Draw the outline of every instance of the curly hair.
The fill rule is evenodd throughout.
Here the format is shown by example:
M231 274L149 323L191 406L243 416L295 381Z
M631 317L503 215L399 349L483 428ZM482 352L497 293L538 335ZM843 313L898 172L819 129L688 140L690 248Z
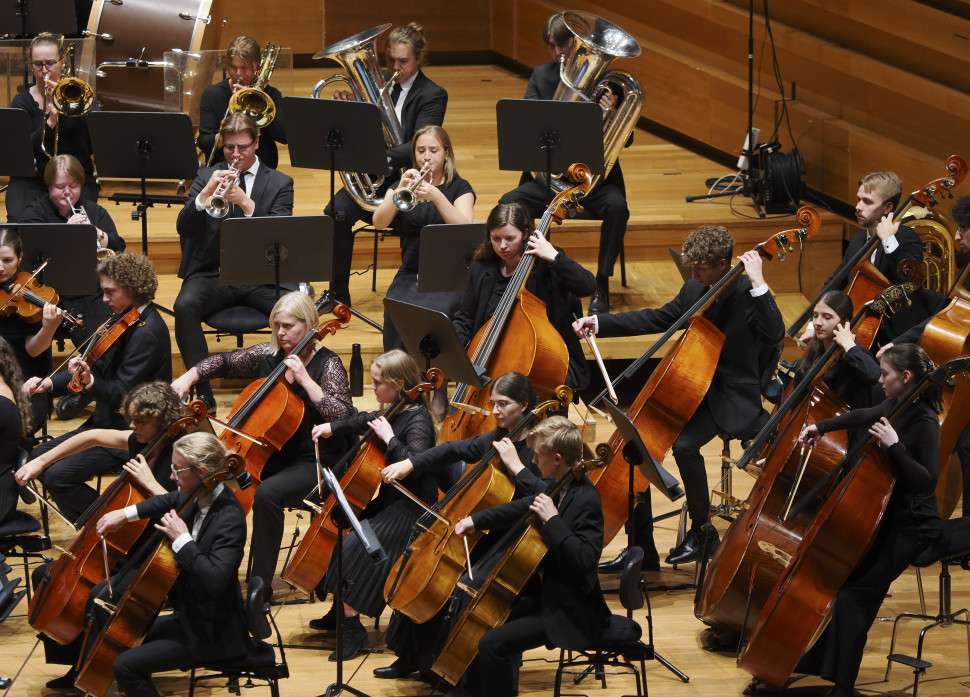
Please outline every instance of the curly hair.
M153 419L160 423L162 429L168 429L172 424L186 413L186 409L175 392L168 383L161 381L141 383L126 394L118 411L124 418Z
M25 436L29 434L32 418L29 401L22 390L23 380L23 373L11 346L5 338L0 337L0 377L13 393L15 403L20 414L21 422L21 435Z
M716 264L722 259L731 260L733 255L734 239L725 227L716 225L704 225L691 232L685 240L682 251L684 262L690 265L705 263Z
M139 253L125 253L107 257L98 264L97 274L113 280L126 290L132 294L137 305L142 305L154 299L158 286L157 274L154 266L147 256Z
M970 196L962 196L954 204L951 210L951 215L957 225L962 228L970 228Z

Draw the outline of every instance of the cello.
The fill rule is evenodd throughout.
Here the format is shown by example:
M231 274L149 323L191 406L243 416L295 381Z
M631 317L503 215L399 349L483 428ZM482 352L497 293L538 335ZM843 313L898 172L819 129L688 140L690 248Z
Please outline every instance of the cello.
M685 425L691 419L707 392L712 380L726 336L702 314L714 304L727 287L741 277L744 267L742 262L734 266L670 327L648 350L613 381L614 385L634 374L680 329L687 327L654 370L627 413L637 429L650 456L658 467ZM615 454L608 466L591 473L590 478L600 492L604 511L604 543L608 544L622 527L630 507L625 505L631 490L623 457L618 457L626 443L618 429L607 443ZM795 242L801 245L820 230L821 217L813 207L802 207L796 214L796 220L804 227L780 232L754 248L768 260L776 256L781 260L792 251ZM637 470L632 491L643 491L647 485L647 479ZM595 404L606 395L605 390L589 403ZM664 492L669 498L673 494L669 489Z
M96 522L106 513L139 503L152 496L127 471L123 471L77 522L81 529L73 544L50 566L37 587L28 607L28 621L33 629L46 635L61 644L68 644L78 636L83 628L85 605L92 589L107 578L106 570L131 549L147 526L148 521L139 521L102 537L95 530ZM205 403L198 399L189 405L191 414L177 420L166 430L160 431L140 453L147 459L153 457L168 442L176 439L188 428L199 424L207 416Z
M514 493L514 484L505 467L500 464L492 465L498 453L493 445L476 466L465 474L433 508L435 513L425 513L414 525L414 538L392 567L384 586L385 599L390 606L418 623L427 622L444 606L465 569L471 549L483 536L479 532L460 538L454 532L454 524L477 511L510 501ZM545 418L550 412L561 409L573 399L569 387L559 386L556 400L545 401L526 414L506 436L512 439L533 423L534 418Z
M767 600L739 657L738 666L758 679L773 685L781 685L794 670L799 660L823 630L836 595L870 548L880 528L895 481L874 438L848 452L842 462L808 492L801 501L811 501L821 494L825 499L791 558L779 559L784 569L768 596ZM899 404L890 421L907 409L930 383L940 385L956 374L970 369L970 357L962 357L947 362L925 377ZM848 466L857 453L858 459L853 466ZM799 513L797 505L792 511L793 517Z
M332 520L332 514L337 503L335 497L331 495L315 512L315 517L281 576L285 582L308 594L312 593L326 574L339 532ZM383 449L378 447L379 440L372 429L368 428L356 445L333 466L334 471L344 472L340 480L340 486L350 505L362 511L372 499L381 483L380 471L386 465ZM423 395L441 387L444 381L443 375L440 370L433 368L426 373L427 381L414 386L395 403L387 408L382 415L388 419L407 404L415 402Z
M525 288L535 260L532 255L523 255L502 298L488 322L480 328L469 344L469 358L474 365L485 367L489 375L500 375L514 371L528 376L540 399L549 399L566 379L568 365L568 351L563 339L548 320L545 303ZM459 383L451 404L458 409L441 423L440 442L460 440L485 432L494 426L490 411L486 407L491 394L488 389ZM578 183L556 195L536 227L535 233L544 237L553 221L561 225L563 219L582 209L578 202L591 188L592 176L587 165L577 163L570 166L566 177Z
M250 483L257 485L262 481L262 471L269 457L280 450L299 427L304 413L304 404L282 379L288 369L282 361L267 377L255 380L243 390L237 398L228 417L225 430L218 437L226 448L239 454L245 461ZM347 326L351 317L350 310L346 305L338 305L332 310L337 319L323 321L299 342L289 355L298 355L312 342ZM251 509L256 487L247 485L234 493L247 512Z

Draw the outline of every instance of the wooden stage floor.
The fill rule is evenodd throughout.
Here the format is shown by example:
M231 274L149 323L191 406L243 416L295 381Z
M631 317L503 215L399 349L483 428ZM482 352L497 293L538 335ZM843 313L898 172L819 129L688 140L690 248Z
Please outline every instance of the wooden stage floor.
M681 281L665 247L678 247L689 230L704 222L724 223L748 248L779 230L797 227L792 217L755 223L749 200L740 197L687 204L683 197L706 192L705 180L729 174L721 166L638 129L634 144L621 155L632 216L626 242L628 287L620 288L618 268L611 294L614 311L659 305L674 296ZM693 565L648 574L656 650L691 677L685 685L658 662L648 662L646 679L653 697L740 695L750 679L736 667L733 650L705 650L706 630L692 615L693 589L680 587L693 581ZM445 125L453 138L460 172L477 190L476 220L483 220L499 195L515 186L519 174L496 169L494 106L496 99L521 96L526 82L521 77L496 66L429 66L425 72L449 91L450 99ZM292 676L280 684L283 697L305 697L320 694L336 679L334 664L327 661L332 639L309 631L306 622L325 613L330 603L288 604L275 608ZM843 221L825 215L823 233L804 255L769 264L769 280L789 321L805 307L810 286L827 275L839 253ZM63 672L61 666L47 666L26 619L25 601L0 627L0 675L17 676L7 695L15 697L56 694L42 685ZM927 658L935 663L919 687L921 695L968 695L968 671L962 629L936 629L928 636ZM345 666L344 681L372 697L433 694L423 682L375 680L370 671L391 662L381 639L390 614L385 611L376 630L370 621L370 653L359 656ZM390 237L379 243L377 292L370 291L371 237L357 241L351 292L357 308L380 322L383 294L399 262L396 240ZM150 212L150 252L162 272L158 302L171 308L179 287L174 272L178 260L175 209L159 207ZM858 686L862 694L906 694L913 683L908 669L896 668L889 683L881 682L889 640L890 624L879 622L873 628ZM328 173L290 167L286 148L281 151L281 169L296 177L296 215L320 214L329 196ZM555 654L545 650L530 651L520 677L520 696L552 695ZM554 239L587 267L594 270L598 225L571 221ZM327 343L348 360L351 343L362 343L366 359L380 351L380 333L356 321ZM918 608L915 571L910 570L895 584L881 611L886 616ZM589 680L567 692L616 697L633 692L631 679L611 676L605 689ZM140 224L130 220L126 208L106 204L132 251L140 248ZM645 351L649 338L603 342L607 357L630 358ZM187 694L187 674L173 672L157 679L163 695ZM305 96L327 69L295 70L294 94ZM662 555L675 543L676 516L657 524L656 541ZM712 489L719 476L719 441L704 449ZM227 385L218 391L219 410L224 416L238 393L239 385ZM954 607L968 604L965 578L955 570ZM745 498L754 480L742 472L733 475L734 495ZM924 573L928 607L936 607L935 567ZM791 694L820 694L820 680L799 680ZM901 651L915 654L916 623L904 630ZM65 526L55 522L51 533L57 546L67 546L72 539ZM104 193L135 189L132 183L106 181ZM596 443L607 439L613 430L598 419ZM620 536L603 552L611 560L625 544ZM287 513L286 540L303 520ZM674 504L654 499L656 515L673 510ZM71 429L77 422L52 422L54 434ZM172 185L154 184L152 190L174 194ZM615 594L606 594L613 611L621 611ZM616 588L616 578L603 576L604 589ZM211 350L226 350L231 344L210 342ZM223 688L201 689L200 694L223 694ZM573 411L570 417L581 423L587 414ZM176 375L182 371L178 354L173 355ZM277 594L285 593L283 581L276 581ZM369 408L373 402L365 397L358 406ZM716 526L723 532L728 523L719 519ZM23 576L23 570L13 569L12 577ZM646 627L643 612L634 616Z

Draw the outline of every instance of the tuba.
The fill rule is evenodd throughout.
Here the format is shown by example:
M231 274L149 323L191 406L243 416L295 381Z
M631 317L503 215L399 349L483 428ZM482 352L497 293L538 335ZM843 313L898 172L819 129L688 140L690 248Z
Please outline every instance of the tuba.
M640 116L643 92L639 81L631 74L624 71L606 71L611 62L617 57L630 58L639 56L641 51L639 44L631 35L613 23L591 13L580 11L566 11L562 14L566 25L576 38L569 52L560 57L560 83L553 97L555 101L581 101L597 103L611 84L615 93L619 89L617 108L604 114L603 128L605 176L609 173L626 143ZM553 175L552 187L557 193L574 186L573 182L563 180L561 175ZM544 173L533 173L533 177L541 181L545 179ZM592 187L598 182L600 176L594 174Z
M405 142L403 131L388 92L393 84L393 78L385 83L377 55L376 39L393 25L388 23L364 31L321 50L313 58L329 58L341 64L348 75L335 75L320 81L313 87L312 96L316 99L328 85L336 81L343 81L350 87L357 100L371 102L379 108L384 129L386 147L390 148ZM340 172L343 183L348 192L364 210L375 211L384 198L378 194L386 178L382 175L375 178L365 173Z
M84 115L94 106L95 98L94 91L88 82L75 77L75 62L74 45L72 44L67 48L65 57L69 65L69 71L67 76L58 81L50 91L49 101L47 89L44 93L45 102L42 111L45 115L44 126L46 130L46 115L48 102L53 109L58 112L58 122L55 128L55 143L53 156L58 154L60 122L60 117L75 117ZM42 133L41 142L41 150L50 157L44 145L44 136Z

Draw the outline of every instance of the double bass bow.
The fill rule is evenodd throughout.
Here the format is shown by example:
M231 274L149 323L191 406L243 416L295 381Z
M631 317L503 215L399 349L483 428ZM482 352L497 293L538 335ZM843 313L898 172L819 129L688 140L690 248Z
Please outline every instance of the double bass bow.
M293 556L283 571L282 577L285 582L308 594L312 593L326 574L339 532L331 517L337 502L332 493L317 509L313 519ZM379 441L372 428L368 428L355 445L333 467L334 472L342 472L339 485L350 505L362 511L372 499L381 483L380 471L385 465L384 449L377 446ZM439 369L433 368L426 373L427 382L419 383L411 388L383 412L382 416L389 418L400 411L406 405L442 386L445 378ZM402 488L400 483L394 481L391 485Z
M482 538L480 532L460 538L454 533L454 524L475 512L512 500L514 484L504 465L492 463L499 456L493 445L478 464L467 472L433 508L434 514L426 513L415 522L411 542L392 567L384 586L384 595L388 605L420 624L429 620L443 607L465 569L470 549ZM535 418L545 418L550 412L561 409L572 400L572 392L568 387L560 386L557 391L557 399L546 401L525 414L507 436L512 439L532 424Z
M677 331L687 328L657 366L626 414L637 428L649 455L659 467L682 429L692 417L709 389L726 336L702 314L714 304L727 287L740 278L745 266L739 262L693 304L648 350L612 381L614 386L634 374L653 357ZM605 468L592 472L590 478L595 483L603 501L604 517L604 543L608 544L625 523L628 508L624 503L629 494L630 486L623 458L615 456ZM776 256L781 259L818 232L822 218L814 208L802 206L796 214L796 220L804 227L779 232L754 248L768 260ZM622 452L626 443L618 429L607 443L616 455ZM647 479L637 469L634 490L641 491L647 487ZM605 395L605 390L589 403L597 404ZM669 490L662 492L671 498L675 493Z
M472 364L486 368L489 375L500 375L514 371L528 376L540 399L549 399L555 392L556 387L564 383L568 368L568 351L563 339L548 320L545 303L525 288L536 258L531 255L523 255L493 315L471 340L468 351ZM440 432L441 442L464 439L484 432L493 427L492 416L486 407L489 397L489 389L459 383L451 404L458 410L444 419ZM582 209L579 203L591 186L592 176L587 165L577 163L570 166L566 176L576 184L556 195L536 227L535 233L545 237L552 222L560 224L564 218Z
M262 480L262 471L269 457L280 450L298 429L304 414L304 404L282 379L287 369L285 362L281 362L267 377L255 380L240 393L232 408L219 438L226 448L239 454L245 461L250 483L257 486ZM289 355L298 355L314 341L347 326L351 316L350 309L345 305L337 305L332 311L336 318L321 322L317 327L310 329ZM246 488L235 491L237 497L247 512L251 509L256 488L247 484Z

